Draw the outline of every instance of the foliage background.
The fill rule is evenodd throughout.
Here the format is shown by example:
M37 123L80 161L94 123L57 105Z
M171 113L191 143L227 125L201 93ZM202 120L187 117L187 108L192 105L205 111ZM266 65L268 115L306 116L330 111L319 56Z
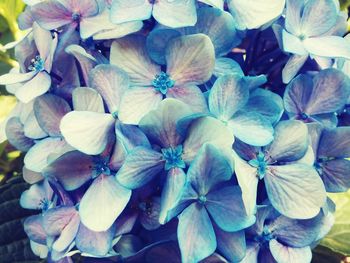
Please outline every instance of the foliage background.
M31 252L29 241L23 230L23 220L29 215L36 212L22 209L19 205L19 199L20 195L28 186L23 180L21 176L21 172L23 164L23 154L17 151L6 142L0 144L0 263L11 262L43 262ZM347 193L330 195L333 201L337 204L336 223L331 231L314 250L314 254L313 263L340 263L338 262L350 263L350 259L344 255L350 255L350 191ZM24 34L19 29L16 21L18 16L25 7L24 3L20 0L0 0L0 75L6 73L17 64L13 56L13 50L7 51L2 48L4 44L20 39ZM5 87L0 86L0 123L4 121L16 104L15 98L7 93ZM349 13L350 9L350 0L340 0L341 8L345 11Z

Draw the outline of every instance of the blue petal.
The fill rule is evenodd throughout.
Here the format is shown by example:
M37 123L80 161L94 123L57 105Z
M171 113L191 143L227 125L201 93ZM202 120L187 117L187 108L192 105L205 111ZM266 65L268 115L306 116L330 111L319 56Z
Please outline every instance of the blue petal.
M186 176L182 169L178 168L176 168L169 170L169 171L164 184L161 196L161 206L159 218L159 222L162 224L168 223L169 219L167 215L168 211L168 210L174 207L177 201L180 197L186 181Z
M59 97L51 94L46 94L39 97L35 100L33 107L35 116L41 128L47 133L51 136L60 136L60 132L59 125L61 120L63 116L71 110L70 106L66 101Z
M240 111L231 118L228 122L228 127L232 130L235 137L248 144L255 146L263 146L269 144L273 140L273 136L274 132L271 122L260 114L256 112L246 112Z
M305 1L303 0L287 0L286 3L286 9L285 26L286 30L291 33L295 35L298 35L301 31L301 21L302 11Z
M43 171L43 175L48 178L55 178L61 183L65 190L69 191L77 189L92 178L94 174L94 160L92 156L86 155L80 152L76 151L72 151L66 153L48 165Z
M205 258L211 255L216 249L217 244L214 230L208 214L204 207L196 203L194 203L184 210L179 217L179 221L177 233L180 250L181 250L182 262L187 263L194 263L200 261Z
M34 139L41 139L48 136L48 135L40 126L36 117L34 113L34 111L31 111L26 119L24 123L24 135L29 138Z
M288 217L298 219L307 219L315 216L320 212L320 208L326 203L326 191L323 182L314 168L310 166L302 164L290 164L292 165L274 166L270 166L264 179L267 192L271 204L282 214Z
M20 203L21 207L28 209L42 209L46 208L44 206L46 202L51 202L51 197L52 199L53 192L47 181L43 181L42 183L35 184L33 185L27 190L22 193L20 199Z
M122 95L129 86L129 78L126 73L115 66L109 65L99 65L90 72L89 79L90 86L98 91L101 95L106 103L110 113L113 113L119 110L120 103Z
M308 38L303 41L306 50L311 54L316 56L332 58L343 58L350 59L350 49L348 41L342 37L336 36L322 36L320 37Z
M320 139L317 153L319 157L327 157L344 158L348 158L350 155L350 127L339 127L331 130L323 130L321 139Z
M279 122L275 128L274 140L266 149L273 160L284 162L289 162L298 160L302 158L306 153L308 149L308 130L306 125L300 121L288 120L290 121L283 121Z
M150 149L140 146L141 147L136 147L133 151L129 153L123 165L118 172L116 176L119 183L128 188L131 189L139 188L149 182L164 169L164 160L162 154Z
M246 254L242 261L239 262L241 263L258 263L258 255L260 250L260 246L259 243L253 242L248 242L247 245L247 249Z
M81 151L85 153L94 155L99 154L104 150L108 142L109 136L112 132L115 124L115 120L111 114L107 114L94 112L82 111L72 111L64 116L61 121L60 127L62 134L68 143L72 146Z
M103 174L96 178L84 195L80 202L79 213L82 223L91 230L99 232L100 231L105 231L110 228L116 219L122 212L129 201L132 192L122 186L116 181L114 176L108 176Z
M75 214L71 219L70 221L65 227L62 231L60 235L54 242L52 246L52 249L58 252L62 252L68 248L71 245L75 238L80 224L80 219L78 214Z
M135 1L131 4L128 0L117 0L112 2L110 18L112 22L112 23L119 24L126 22L138 20L145 20L151 17L152 8L152 4L150 2L146 1L139 0Z
M240 109L246 104L249 98L249 89L248 89L242 85L241 77L237 75L227 75L218 78L214 84L210 92L208 102L210 111L214 116L223 121L227 121Z
M325 185L327 192L346 192L350 187L350 179L349 175L350 167L350 160L344 159L337 159L328 161L320 165L321 172L320 175Z
M75 111L88 111L101 113L105 113L105 111L102 97L101 96L97 91L91 88L83 87L79 87L74 89L72 93L72 97L73 107Z
M92 231L81 223L78 230L75 240L75 243L77 247L81 252L86 253L98 257L102 257L106 255L110 251L112 247L112 241L114 237L115 230L115 226L113 224L108 230L99 232Z
M164 99L159 105L157 109L150 112L141 119L139 126L151 141L156 143L163 148L175 147L182 143L183 139L178 133L176 129L176 126L179 120L192 114L192 112L188 106L180 101L173 99Z
M188 180L199 195L205 195L216 185L221 182L228 181L231 177L233 172L230 164L226 156L217 148L210 144L205 144L200 150L188 170L187 174Z
M228 186L208 193L207 197L207 201L205 205L209 213L218 226L224 231L233 232L241 230L250 226L255 223L255 216L247 215L243 202L242 197L242 192L238 186Z
M48 210L44 215L43 220L43 226L46 232L49 236L59 236L63 230L70 222L73 217L78 213L74 206L60 206Z
M294 78L305 63L308 58L308 55L298 55L294 54L296 55L292 55L286 64L282 71L282 77L283 83L287 84Z
M196 23L197 19L196 5L194 1L157 1L153 6L153 16L159 23L169 27L177 28L178 27L192 26Z
M303 263L307 263L311 262L312 256L311 248L308 246L301 248L295 248L286 246L280 243L276 240L271 240L269 244L270 249L271 253L276 261L278 262L293 263L298 262Z
M245 257L246 253L246 243L244 231L234 232L226 232L217 227L214 228L215 231L217 242L218 249L221 254L230 262L239 262Z
M26 218L23 224L24 230L25 232L28 236L30 240L43 245L46 245L46 241L47 235L43 227L42 219L43 219L42 215L33 215L35 216L30 216Z
M24 133L24 129L23 126L18 117L11 117L7 122L5 130L6 132L6 136L9 142L16 148L21 151L25 152L29 150L34 144L34 141L31 139L26 137Z

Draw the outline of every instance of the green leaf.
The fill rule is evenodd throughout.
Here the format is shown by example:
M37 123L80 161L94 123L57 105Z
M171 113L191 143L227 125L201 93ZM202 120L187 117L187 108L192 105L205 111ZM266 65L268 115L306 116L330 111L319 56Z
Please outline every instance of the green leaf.
M338 253L337 253L326 247L321 246L317 246L313 251L313 254L312 263L340 263L344 256Z
M350 255L350 195L350 190L349 192L340 194L330 194L331 199L336 203L335 223L333 227L326 237L321 241L321 245L329 248L336 252L346 255Z

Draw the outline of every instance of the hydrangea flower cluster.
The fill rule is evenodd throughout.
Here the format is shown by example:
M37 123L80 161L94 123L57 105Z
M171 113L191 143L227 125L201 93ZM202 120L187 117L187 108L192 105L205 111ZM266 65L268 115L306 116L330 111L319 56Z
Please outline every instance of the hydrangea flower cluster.
M24 226L34 253L53 262L72 262L72 256L77 253L94 258L113 258L114 262L230 262L307 263L311 261L311 249L325 236L332 226L335 207L326 192L346 192L350 187L350 136L348 105L350 93L350 48L349 39L345 38L347 16L340 12L338 0L33 0L26 0L27 7L19 18L19 27L28 32L23 39L6 47L14 47L19 67L0 77L0 81L19 101L5 125L6 137L13 146L26 153L24 160L23 177L32 186L21 195L21 207L38 210L38 214L25 219Z

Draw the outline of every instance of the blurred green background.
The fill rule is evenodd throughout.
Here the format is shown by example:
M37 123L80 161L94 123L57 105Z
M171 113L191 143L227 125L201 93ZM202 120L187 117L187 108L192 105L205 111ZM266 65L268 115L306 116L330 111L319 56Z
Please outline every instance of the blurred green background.
M21 209L18 203L18 199L22 191L28 187L21 177L21 172L23 164L23 154L17 151L6 142L0 144L0 263L7 262L42 262L31 253L28 239L27 239L23 230L22 225L24 218L34 212ZM337 205L336 221L334 226L331 231L318 247L314 248L314 257L313 262L322 263L350 263L350 258L345 256L350 254L350 191L347 193L329 195ZM3 45L22 38L24 33L19 30L16 21L18 16L25 7L24 3L20 0L0 0L0 75L6 73L17 64L13 56L13 50L7 51L3 49ZM7 93L5 87L0 86L0 124L4 121L15 105L16 101L14 97ZM349 13L350 7L350 0L340 0L342 10Z

